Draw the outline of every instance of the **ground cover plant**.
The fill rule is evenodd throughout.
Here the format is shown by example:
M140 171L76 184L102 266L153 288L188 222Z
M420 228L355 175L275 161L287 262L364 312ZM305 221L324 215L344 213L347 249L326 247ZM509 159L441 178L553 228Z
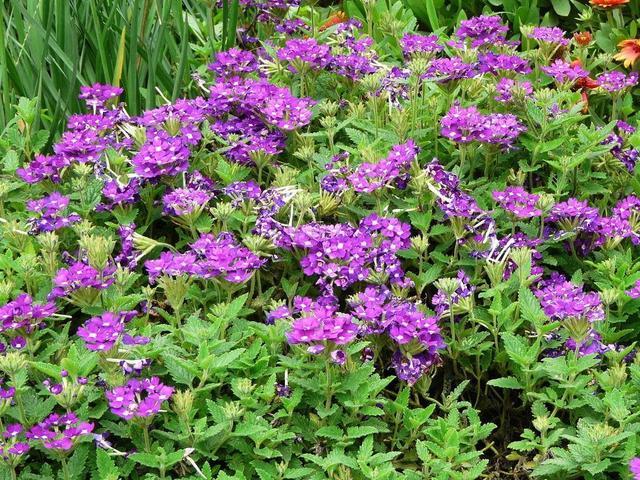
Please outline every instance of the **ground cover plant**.
M124 87L95 82L79 89L85 112L69 116L59 138L40 128L41 100L21 97L0 138L0 334L0 476L24 479L417 479L534 478L551 479L640 478L639 437L640 363L636 351L640 304L640 193L634 64L640 53L633 27L625 1L570 2L580 13L576 32L514 20L510 14L457 15L434 33L420 32L420 14L410 2L344 1L339 7L314 2L241 0L217 2L216 55L192 74L189 86L165 96L161 88L141 109L123 102L146 92L125 93ZM552 2L556 19L564 16L563 2Z

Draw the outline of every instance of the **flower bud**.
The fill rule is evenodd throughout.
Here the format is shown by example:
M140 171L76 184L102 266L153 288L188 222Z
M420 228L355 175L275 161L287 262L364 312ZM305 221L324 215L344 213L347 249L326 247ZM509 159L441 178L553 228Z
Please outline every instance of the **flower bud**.
M232 203L228 202L220 202L210 209L210 211L214 218L215 219L223 223L225 223L230 219L233 214L235 210Z
M250 396L255 387L250 379L246 378L242 378L233 380L234 393L240 398L245 398Z
M27 360L24 354L20 352L14 351L10 351L4 355L0 356L0 371L4 372L11 377L13 377L18 373L23 370L27 368Z
M244 410L238 402L232 401L228 401L223 407L224 414L227 419L233 421L237 420L237 419L241 418L244 413Z
M543 433L547 431L551 426L548 416L539 416L535 417L532 423L533 423L534 428L540 432Z
M167 133L172 136L176 136L180 133L181 123L179 119L175 117L171 116L164 122L164 128Z
M175 312L179 312L185 300L189 285L189 277L186 275L182 275L174 277L163 275L158 281L158 285L163 289L167 300Z
M318 106L319 111L321 115L326 116L336 116L339 110L339 103L329 100L323 100Z
M87 253L88 260L90 265L100 271L104 270L109 262L111 255L115 246L115 240L98 235L86 235L80 238L79 244Z
M427 252L429 245L429 240L428 236L424 235L419 235L411 238L411 244L413 249L421 255Z
M194 396L192 390L186 390L184 391L176 391L172 396L174 411L180 416L188 419L193 407Z

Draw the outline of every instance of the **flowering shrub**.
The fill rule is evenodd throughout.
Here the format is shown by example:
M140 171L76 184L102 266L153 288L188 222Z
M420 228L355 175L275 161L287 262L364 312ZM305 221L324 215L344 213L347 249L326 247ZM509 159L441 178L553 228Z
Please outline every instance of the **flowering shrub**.
M10 478L378 479L599 478L638 475L640 366L634 351L640 305L640 189L636 173L640 138L636 132L632 92L639 78L611 57L602 58L588 35L573 36L558 27L523 26L519 36L497 15L483 15L462 20L449 32L428 35L417 32L408 12L399 2L385 25L375 24L370 1L361 17L325 16L324 8L297 8L299 2L258 2L240 1L251 26L241 34L242 46L217 53L205 75L193 75L201 96L179 99L136 114L119 101L122 88L97 83L80 91L88 111L69 117L65 132L52 146L44 146L34 121L35 103L24 99L1 140L3 176L0 180L0 334L1 467Z

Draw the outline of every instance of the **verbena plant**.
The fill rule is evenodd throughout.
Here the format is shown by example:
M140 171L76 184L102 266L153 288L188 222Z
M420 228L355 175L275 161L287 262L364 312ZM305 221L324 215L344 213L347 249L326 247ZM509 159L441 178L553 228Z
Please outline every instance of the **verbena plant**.
M435 35L416 34L418 20L402 2L343 2L351 18L316 4L280 1L217 2L222 28L214 34L224 50L192 80L198 95L161 100L99 83L80 88L85 113L68 117L64 134L47 148L48 133L37 120L40 100L21 98L0 140L3 163L0 184L0 319L2 323L0 413L2 474L9 478L404 479L545 478L627 478L638 469L638 416L640 364L635 354L640 292L640 185L637 179L638 140L632 95L639 75L619 67L631 54L603 55L592 35L529 25L514 31L498 16L475 16ZM123 100L127 95L150 107L137 114ZM609 11L597 11L590 21L603 22Z

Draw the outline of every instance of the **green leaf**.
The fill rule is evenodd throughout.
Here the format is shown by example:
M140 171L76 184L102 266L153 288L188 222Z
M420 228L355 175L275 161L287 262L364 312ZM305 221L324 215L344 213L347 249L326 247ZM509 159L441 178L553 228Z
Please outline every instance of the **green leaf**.
M152 468L157 468L161 467L158 456L147 453L141 452L139 453L135 453L129 456L128 458L139 464Z
M96 448L96 464L98 473L101 480L117 480L120 474L118 469L115 463L112 458L105 450L101 448Z
M514 389L522 389L523 387L515 377L510 376L508 377L503 377L490 380L486 383L489 385L494 386L501 388Z
M568 16L571 10L571 5L569 0L551 0L552 5L556 13L560 16Z

